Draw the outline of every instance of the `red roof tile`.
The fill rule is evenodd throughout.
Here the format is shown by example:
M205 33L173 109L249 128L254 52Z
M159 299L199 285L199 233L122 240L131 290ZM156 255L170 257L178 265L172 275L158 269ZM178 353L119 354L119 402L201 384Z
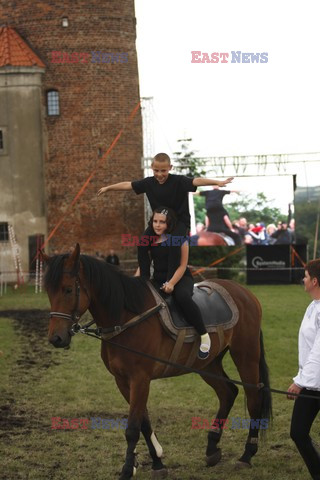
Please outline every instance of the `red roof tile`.
M45 67L45 65L13 28L5 26L0 28L0 67L5 66L34 66Z

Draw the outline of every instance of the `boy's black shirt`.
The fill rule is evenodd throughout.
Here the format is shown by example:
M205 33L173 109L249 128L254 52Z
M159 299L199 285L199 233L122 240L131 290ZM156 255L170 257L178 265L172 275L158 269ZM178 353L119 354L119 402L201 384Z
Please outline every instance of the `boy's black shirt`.
M145 178L137 181L133 181L131 185L136 194L146 193L148 199L151 207L152 211L156 208L162 206L168 207L174 210L177 216L178 220L182 221L186 226L190 228L190 217L187 192L195 192L198 188L192 184L193 178L181 175L169 174L165 183L161 184L156 180L154 176Z

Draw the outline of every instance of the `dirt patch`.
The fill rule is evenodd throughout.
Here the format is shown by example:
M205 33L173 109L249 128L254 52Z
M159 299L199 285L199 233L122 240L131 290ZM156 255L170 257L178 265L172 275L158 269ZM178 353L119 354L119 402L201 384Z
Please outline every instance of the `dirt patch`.
M35 422L39 423L39 419L36 416L36 412L30 410L26 411L21 404L18 407L14 392L19 390L19 385L28 384L31 389L33 383L41 381L41 376L52 366L58 364L57 360L52 358L54 351L48 342L47 337L49 318L48 311L38 310L8 310L0 312L0 316L13 319L13 326L19 337L19 349L16 361L10 373L13 387L3 393L0 399L0 439L19 434L28 434Z

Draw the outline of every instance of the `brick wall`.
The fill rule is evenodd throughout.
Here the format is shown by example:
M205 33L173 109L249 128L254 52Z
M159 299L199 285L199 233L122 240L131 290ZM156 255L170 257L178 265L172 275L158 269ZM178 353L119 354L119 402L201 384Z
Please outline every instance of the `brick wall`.
M141 178L142 132L140 111L124 132L116 147L99 170L78 202L69 213L65 213L68 207L84 182L99 162L99 150L103 154L124 124L129 114L139 100L139 85L135 44L135 25L134 0L47 1L27 0L12 1L0 0L0 24L6 24L16 29L46 65L43 89L43 137L46 185L48 228L50 232L64 214L66 219L50 242L50 249L65 251L78 241L83 251L90 253L98 251L105 253L113 246L119 253L121 233L131 233L136 235L143 231L143 199L132 192L121 193L116 192L97 198L97 191L102 185ZM88 53L87 63L52 63L52 51ZM124 63L95 63L91 61L92 52L123 52L128 54L128 61ZM60 97L60 116L48 117L46 111L46 92L49 88L58 90ZM67 17L70 25L66 28L62 27L62 17ZM127 252L122 249L121 256L127 256Z

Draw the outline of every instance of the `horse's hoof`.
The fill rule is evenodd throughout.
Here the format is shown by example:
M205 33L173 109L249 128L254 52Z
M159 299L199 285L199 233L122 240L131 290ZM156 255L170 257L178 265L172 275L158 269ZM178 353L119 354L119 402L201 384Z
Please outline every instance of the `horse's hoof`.
M215 453L211 455L206 457L206 462L208 466L214 466L221 460L222 456L221 449L219 449L221 448L217 449Z
M167 468L161 468L163 469L156 470L152 470L151 477L152 480L167 478L168 474L168 472Z
M238 460L235 465L236 469L241 469L252 468L252 465L250 463L246 462L245 462Z
M137 471L137 467L135 466L133 466L132 475L127 472L122 472L119 478L119 480L129 480L133 479L136 475Z

